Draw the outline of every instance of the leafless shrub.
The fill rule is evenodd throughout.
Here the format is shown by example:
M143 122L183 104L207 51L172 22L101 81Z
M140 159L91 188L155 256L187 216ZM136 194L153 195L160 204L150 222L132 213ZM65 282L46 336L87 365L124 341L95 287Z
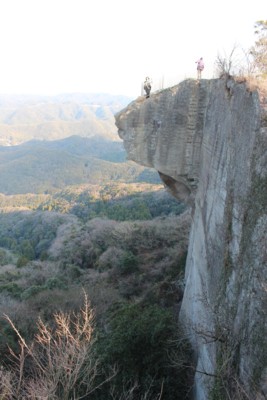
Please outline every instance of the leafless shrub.
M250 54L235 44L229 54L223 54L225 55L218 54L215 63L216 75L219 77L227 76L225 77L233 76L238 77L244 79L245 77L249 77L254 75L255 69L254 65L251 59Z
M20 350L19 354L15 354L10 348L11 358L14 364L12 388L10 385L10 373L2 371L3 380L0 395L5 399L45 399L66 400L71 398L77 400L82 398L92 392L98 387L95 383L95 379L99 372L99 364L95 356L93 347L94 341L94 315L89 303L86 294L85 299L84 306L79 313L73 315L60 313L54 314L54 329L48 326L40 319L38 323L38 331L33 342L28 345L10 318L6 314L5 317L17 335L19 340ZM3 397L6 392L11 397ZM113 369L113 376L117 373ZM112 375L106 379L111 379Z
M14 377L12 372L11 371L7 371L2 367L0 367L0 399L6 400L10 400L13 399L15 394L14 391L13 387L14 383Z
M229 55L223 54L225 55L218 54L217 58L215 62L216 75L220 78L225 77L232 77L236 81L240 83L244 82L247 86L248 90L253 91L257 90L259 93L261 102L265 105L266 104L267 90L267 81L266 77L262 74L257 73L257 67L251 56L251 52L246 51L242 49L235 45Z

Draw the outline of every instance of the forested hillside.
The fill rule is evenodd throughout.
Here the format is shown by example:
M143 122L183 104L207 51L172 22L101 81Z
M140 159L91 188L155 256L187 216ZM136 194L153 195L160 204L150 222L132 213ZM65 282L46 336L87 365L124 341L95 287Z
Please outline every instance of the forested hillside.
M184 206L171 199L168 194L156 185L116 185L112 186L93 186L78 190L73 188L57 194L58 198L49 195L27 196L34 211L16 209L23 200L25 209L27 204L25 196L2 196L0 245L0 354L3 366L0 371L4 384L0 390L7 390L6 383L11 393L17 393L17 379L8 372L10 358L8 346L18 355L20 351L17 339L16 328L29 344L43 323L52 328L56 323L52 321L56 313L64 313L68 322L73 312L78 313L82 310L85 294L94 315L92 342L85 342L91 358L79 362L79 376L75 376L75 385L72 390L66 388L68 395L77 391L87 399L131 399L130 393L134 393L141 399L156 399L164 384L164 391L170 400L175 399L178 390L185 400L191 386L191 350L179 327L176 318L183 294L183 280L191 213L184 212ZM20 365L25 393L31 398L32 394L43 393L40 388L39 367L34 365L38 357L28 354L29 367L36 370L36 382L33 388L29 371ZM63 349L59 342L51 355L57 366L80 357L83 335L75 341L77 350ZM92 383L93 393L86 397L88 387L80 386L80 378ZM56 381L57 400L63 396L61 383ZM88 372L88 366L97 364L97 376ZM44 390L48 390L50 379L47 375L42 384ZM60 211L39 211L51 207ZM68 379L64 367L61 372L64 379ZM86 315L82 312L79 318L81 324ZM61 360L65 353L70 357L67 361ZM122 388L126 397L120 397ZM13 202L14 212L9 210ZM19 359L24 363L22 353Z
M0 379L0 395L10 395L7 399L12 399L34 398L50 391L50 379L54 380L55 399L69 398L75 393L89 400L131 400L133 394L139 399L155 400L163 389L169 400L176 399L177 390L186 399L191 387L192 371L191 349L180 328L176 317L183 295L183 281L190 222L190 214L183 205L172 198L160 184L117 182L102 184L71 185L56 193L0 195ZM63 340L51 339L52 346L39 350L53 359L53 365L60 365L60 376L51 370L34 342L39 335L47 335L42 347L54 332L54 328ZM74 341L77 347L61 348L65 340L70 344ZM39 377L42 362L46 377ZM62 338L66 332L72 332L74 336ZM34 384L31 377L31 367L35 372ZM69 387L67 383L69 379L73 380L73 386ZM66 380L66 387L61 385L61 379ZM79 374L72 370L79 365ZM84 340L89 333L91 340ZM19 343L25 343L25 348L20 347ZM81 361L82 354L88 355Z
M56 141L30 141L17 146L0 146L0 193L8 194L45 193L49 193L57 191L67 186L90 183L108 183L113 181L128 182L160 182L158 175L154 170L146 168L125 160L125 152L122 143L118 141L112 141L95 136L91 138L84 138L77 136L74 136Z

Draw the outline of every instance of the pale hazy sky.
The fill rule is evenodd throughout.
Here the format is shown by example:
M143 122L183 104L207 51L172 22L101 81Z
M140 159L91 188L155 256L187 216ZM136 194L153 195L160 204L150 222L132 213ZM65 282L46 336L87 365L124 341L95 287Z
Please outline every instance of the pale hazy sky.
M33 94L55 94L71 92L101 92L127 95L135 97L140 95L141 83L146 76L151 76L155 87L159 79L164 76L165 84L175 84L186 78L196 77L196 61L201 55L206 63L203 78L213 78L215 60L218 54L227 56L235 45L246 50L255 42L254 23L258 20L267 20L267 0L255 0L248 2L233 0L160 0L0 0L0 38L1 42L0 77L0 93Z

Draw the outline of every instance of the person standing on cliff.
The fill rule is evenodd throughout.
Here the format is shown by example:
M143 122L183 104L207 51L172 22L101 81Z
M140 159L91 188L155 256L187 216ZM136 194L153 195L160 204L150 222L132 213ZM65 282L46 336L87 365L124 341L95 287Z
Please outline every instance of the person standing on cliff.
M150 97L151 85L151 81L149 77L146 77L144 84L144 89L146 93L146 98L149 98Z
M201 75L204 68L204 62L202 56L200 59L196 61L197 65L197 79L201 79Z

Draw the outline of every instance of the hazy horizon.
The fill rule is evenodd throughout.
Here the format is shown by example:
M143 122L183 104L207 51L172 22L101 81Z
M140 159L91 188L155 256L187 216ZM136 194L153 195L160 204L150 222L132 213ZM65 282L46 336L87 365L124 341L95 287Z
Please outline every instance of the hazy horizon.
M214 77L214 63L219 53L227 57L236 45L242 53L255 43L254 28L255 21L266 18L266 0L255 0L252 6L244 3L241 8L238 3L227 0L219 10L214 1L208 0L197 2L190 0L179 9L176 0L167 0L163 3L139 0L128 4L121 0L99 0L95 3L84 0L10 0L0 5L0 31L2 39L1 48L0 93L5 94L45 95L50 96L66 93L104 93L136 97L140 95L142 83L146 75L153 79L152 92L164 81L164 86L171 86L187 78L196 78L196 61L201 55L205 62L204 79Z

